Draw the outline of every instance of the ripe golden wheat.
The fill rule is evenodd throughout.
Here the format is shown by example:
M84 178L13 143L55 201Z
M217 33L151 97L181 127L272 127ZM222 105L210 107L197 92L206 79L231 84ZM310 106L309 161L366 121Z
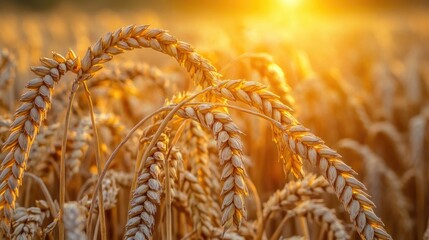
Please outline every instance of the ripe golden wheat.
M411 141L415 162L405 161L408 148L401 132L389 123L373 124L368 118L372 115L354 96L349 96L350 88L340 83L332 87L339 95L359 129L368 133L366 139L368 146L345 140L339 142L341 150L350 149L364 160L362 170L377 201L388 201L382 213L389 212L401 226L389 220L387 227L375 212L375 206L364 184L356 178L357 174L340 155L300 122L292 109L300 102L293 97L294 90L288 82L282 69L269 54L249 54L240 56L222 69L224 74L235 69L240 62L246 64L245 79L227 79L220 74L211 62L200 55L190 44L180 41L165 30L152 28L147 25L130 25L109 33L98 39L81 58L71 50L64 56L54 52L51 58L40 58L41 65L30 68L36 77L28 82L11 122L6 114L0 116L1 163L0 168L0 195L1 237L16 239L52 238L65 239L177 239L299 239L298 233L315 240L316 236L338 239L349 239L355 232L363 239L392 239L387 230L395 232L395 236L407 236L413 229L409 203L401 188L409 183L424 189L424 174L411 171L407 179L398 172L415 166L424 168L424 145L427 116L423 113L413 119ZM259 145L259 150L268 147L267 133L271 133L278 152L265 158L276 156L281 162L267 166L272 169L284 169L284 187L276 192L261 193L252 180L252 164L267 159L247 159L248 146ZM176 60L185 70L188 76L180 79L189 82L177 83L163 69L140 63L104 67L114 56L139 48L152 49ZM0 86L14 84L14 59L4 50L0 56ZM381 136L394 148L399 166L395 169L369 148L375 148ZM317 79L317 75L301 55L302 76ZM272 125L270 130L246 122L252 117ZM55 85L67 84L70 90L67 96L57 95ZM49 112L54 100L66 102L68 107ZM35 183L43 190L32 197L28 192ZM154 99L166 102L163 106L143 106ZM249 139L247 134L257 130L258 139ZM419 106L420 96L409 99L415 106ZM62 121L56 124L49 124L50 115ZM262 172L263 181L270 181L270 173ZM320 201L334 194L338 201ZM421 196L416 202L424 208L425 198ZM72 82L62 81L68 74L75 78ZM3 102L12 103L15 97L11 95ZM324 122L336 116L326 114ZM391 114L392 108L386 107L385 111ZM381 195L377 192L382 188L386 188ZM42 197L47 201L34 201Z

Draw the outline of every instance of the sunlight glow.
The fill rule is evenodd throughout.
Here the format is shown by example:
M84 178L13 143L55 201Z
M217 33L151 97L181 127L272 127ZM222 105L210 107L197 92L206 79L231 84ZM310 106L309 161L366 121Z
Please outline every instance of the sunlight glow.
M294 7L300 4L302 0L280 0L281 4L286 7Z

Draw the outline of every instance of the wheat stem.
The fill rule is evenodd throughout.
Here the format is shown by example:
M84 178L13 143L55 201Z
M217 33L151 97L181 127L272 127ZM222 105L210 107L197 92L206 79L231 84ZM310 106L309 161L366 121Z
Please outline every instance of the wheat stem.
M84 80L83 85L85 91L85 95L87 99L89 107L91 119L92 127L94 135L95 144L96 150L96 162L98 173L100 173L104 165L103 161L101 157L100 141L97 128L94 111L93 102L87 85L85 81ZM104 206L103 201L103 194L101 188L98 192L99 208L99 212L100 216L99 218L101 234L101 238L102 240L106 240L107 236L106 221ZM91 232L89 227L87 232Z
M53 200L49 192L49 191L41 178L31 173L26 172L25 174L24 172L24 176L27 176L31 178L36 181L43 193L46 199L50 209L52 216L57 217L58 217L58 213Z
M65 202L66 188L66 173L65 158L67 145L68 131L69 127L72 108L72 104L79 86L77 82L73 82L72 89L69 96L69 100L67 108L66 113L64 128L63 132L61 149L60 168L60 186L59 197L60 213L58 225L59 229L59 236L60 240L64 240L65 235L65 231L63 219L63 211Z

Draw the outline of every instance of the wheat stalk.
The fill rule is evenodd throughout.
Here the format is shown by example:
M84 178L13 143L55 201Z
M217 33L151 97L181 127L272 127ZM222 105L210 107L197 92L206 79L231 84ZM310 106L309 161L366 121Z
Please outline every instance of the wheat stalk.
M243 239L241 236L234 232L226 232L221 229L218 219L220 207L211 199L211 195L208 195L202 182L192 173L181 168L179 168L182 177L180 183L182 187L182 196L180 199L182 203L182 206L189 207L191 212L195 230L199 238L218 239ZM242 230L243 226L239 229ZM194 123L199 125L200 125L196 122Z
M220 209L221 209L218 200L218 196L221 190L218 150L215 141L213 142L214 146L213 150L214 159L209 159L209 149L208 145L209 141L209 137L200 124L195 121L191 121L188 129L189 133L184 142L189 150L187 167L197 178L205 194L205 198L204 202L207 209L209 209L212 221L216 221L217 224L221 218Z
M410 119L408 129L409 129L408 138L409 138L410 158L412 162L412 166L416 169L416 195L415 204L416 208L422 210L417 212L417 230L420 234L425 227L423 222L425 219L425 214L427 211L427 190L425 177L427 170L427 164L425 164L425 156L426 138L425 133L427 133L428 126L429 112L429 108L427 108L422 111L422 113Z
M429 238L429 220L428 223L426 224L428 224L425 231L423 238L423 240L428 240Z
M68 139L69 147L67 148L71 150L69 152L66 156L67 178L69 181L74 175L79 173L80 169L81 161L85 156L85 154L89 147L90 143L92 139L91 130L91 122L89 118L81 119L75 130L72 130Z

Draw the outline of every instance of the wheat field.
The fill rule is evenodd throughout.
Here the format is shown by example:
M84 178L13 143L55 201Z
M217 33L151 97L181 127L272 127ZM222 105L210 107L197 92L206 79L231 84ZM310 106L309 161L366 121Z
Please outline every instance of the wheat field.
M31 11L14 7L0 10L0 219L0 239L127 239L264 239L429 239L429 177L429 46L429 18L424 10L405 11L400 14L332 14L308 12L291 7L265 16L267 9L258 14L228 12L222 17L193 9L174 12L150 9L119 11L105 9L89 10L61 5L45 11Z

